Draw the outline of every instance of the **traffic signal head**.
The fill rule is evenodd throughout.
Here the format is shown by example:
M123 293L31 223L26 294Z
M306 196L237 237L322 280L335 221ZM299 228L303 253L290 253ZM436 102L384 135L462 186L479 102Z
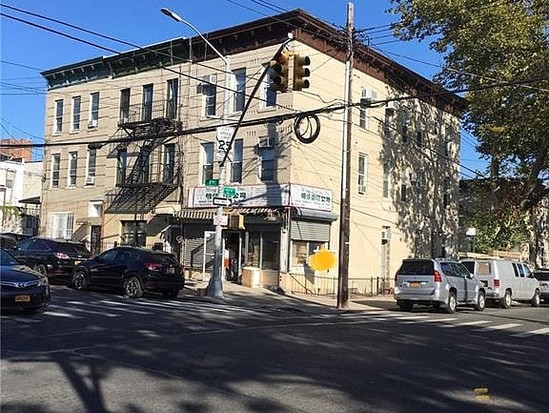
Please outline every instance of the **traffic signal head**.
M309 56L301 56L297 53L294 57L293 82L293 86L292 87L294 91L299 91L305 88L309 88L310 86L309 80L305 78L310 76L310 69L304 66L309 66L311 62Z
M269 88L274 91L286 92L288 87L288 75L289 69L288 65L289 61L289 56L287 52L282 52L273 60L271 60L270 65L271 70L270 77L270 84Z

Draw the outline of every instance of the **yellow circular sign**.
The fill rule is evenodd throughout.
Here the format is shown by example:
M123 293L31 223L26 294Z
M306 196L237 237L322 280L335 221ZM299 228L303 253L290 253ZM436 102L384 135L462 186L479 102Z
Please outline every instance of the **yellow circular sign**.
M336 263L336 258L334 253L328 250L323 249L316 252L310 256L309 260L309 264L314 270L319 271L323 271L328 270L334 267Z

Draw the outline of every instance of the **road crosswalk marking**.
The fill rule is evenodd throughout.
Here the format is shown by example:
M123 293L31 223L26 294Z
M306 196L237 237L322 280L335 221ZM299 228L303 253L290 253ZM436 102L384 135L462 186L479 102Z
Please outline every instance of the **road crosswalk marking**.
M441 327L448 328L460 327L471 326L479 325L483 324L490 323L490 321L484 320L479 320L475 321L472 321L459 323L453 324L441 325Z
M496 325L494 326L488 326L484 327L479 331L485 331L500 330L509 329L515 327L521 326L521 324L517 323L509 323L507 324Z
M522 338L531 336L536 335L549 335L549 328L542 328L542 329L527 331L520 333L511 335L513 336L511 337L517 337Z

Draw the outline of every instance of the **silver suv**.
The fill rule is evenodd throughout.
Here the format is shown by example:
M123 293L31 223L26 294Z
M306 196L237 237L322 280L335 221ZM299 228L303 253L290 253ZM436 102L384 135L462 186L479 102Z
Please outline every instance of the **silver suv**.
M485 309L485 290L483 284L460 263L452 260L436 258L438 259L404 259L395 277L394 297L401 311L411 311L415 304L429 305L438 308L442 307L449 313L455 313L457 305L472 305L477 312Z

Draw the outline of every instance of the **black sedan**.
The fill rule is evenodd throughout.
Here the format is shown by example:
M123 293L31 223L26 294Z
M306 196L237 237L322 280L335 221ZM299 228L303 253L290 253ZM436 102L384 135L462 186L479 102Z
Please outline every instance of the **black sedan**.
M7 310L22 310L32 312L44 309L50 304L50 288L47 277L33 270L17 261L11 254L0 248L0 284L1 306L2 311Z
M98 256L82 262L75 269L72 281L73 287L78 290L85 290L92 287L106 288L123 291L126 296L132 298L140 298L144 292L160 292L167 298L175 298L184 286L184 275L181 266L172 253L136 247L122 246L113 248L104 252Z

